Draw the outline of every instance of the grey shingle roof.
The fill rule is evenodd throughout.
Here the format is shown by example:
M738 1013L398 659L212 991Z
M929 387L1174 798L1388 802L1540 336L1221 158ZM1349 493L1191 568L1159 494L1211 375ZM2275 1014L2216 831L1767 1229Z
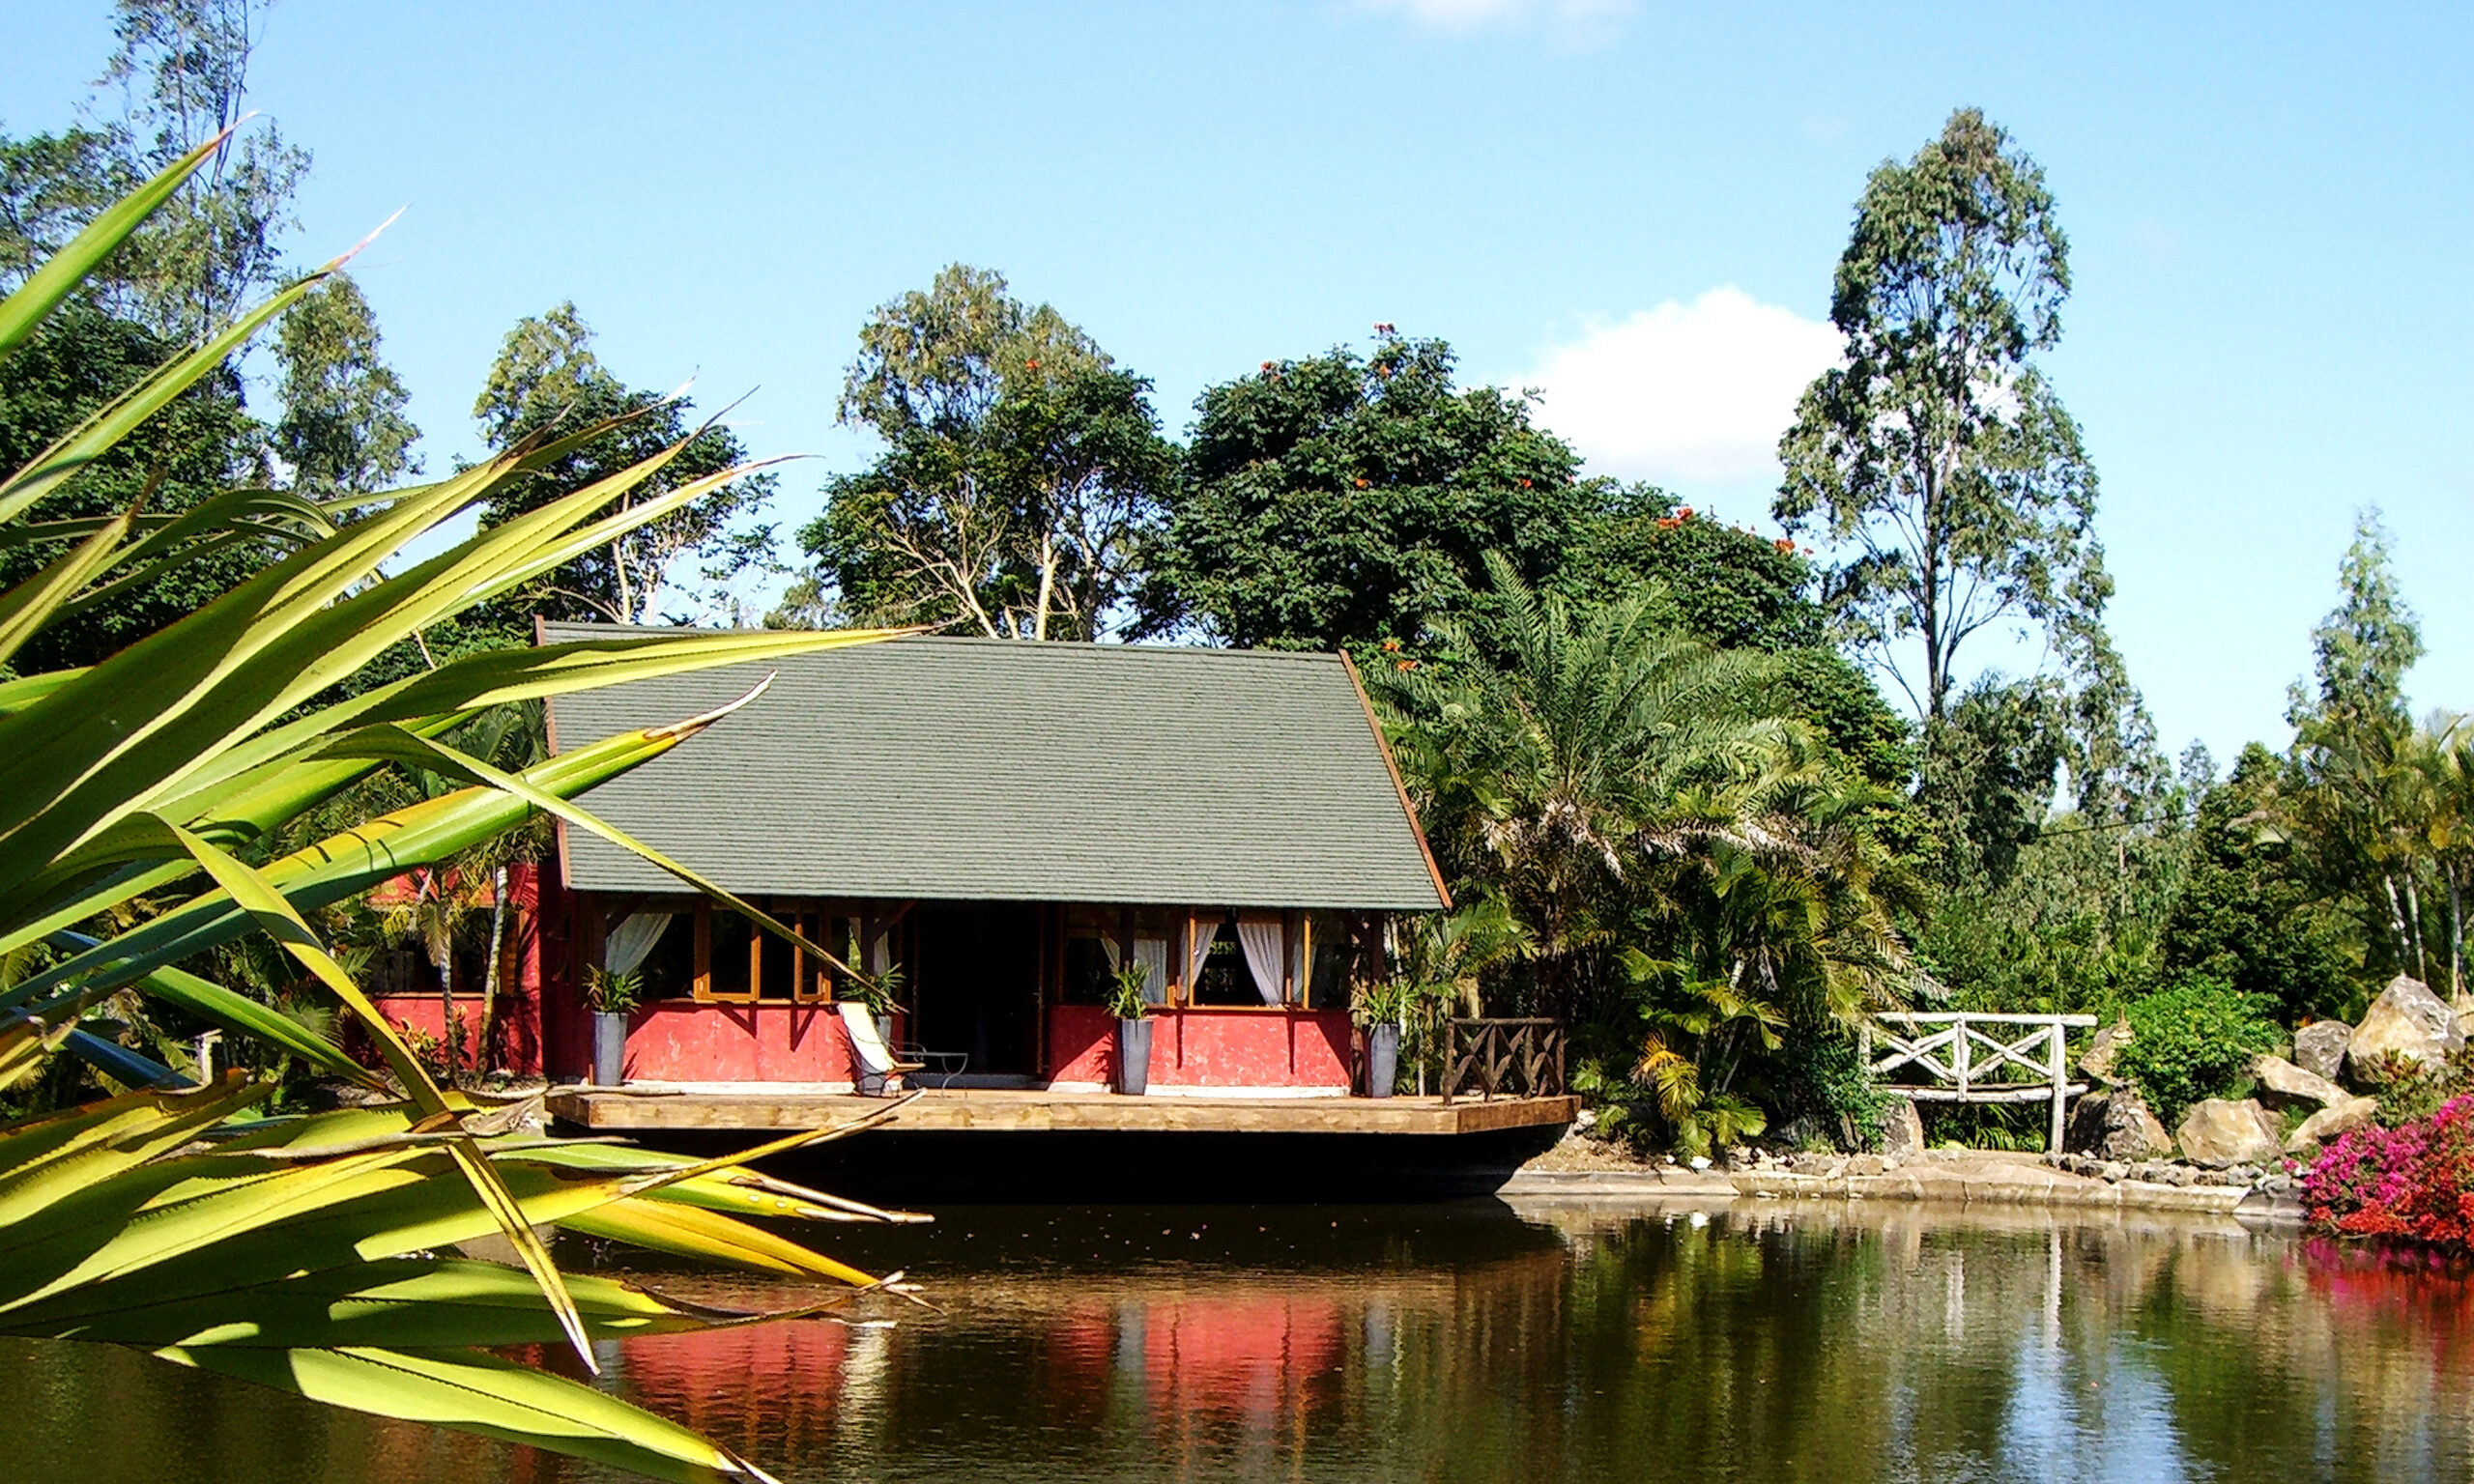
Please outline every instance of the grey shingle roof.
M557 699L554 730L564 746L695 715L739 696L771 669L779 675L766 696L664 756L590 793L584 805L736 891L789 895L1423 910L1443 904L1421 837L1408 814L1352 676L1339 656L923 637L628 684ZM675 879L633 856L573 828L566 832L569 883L580 890L677 890ZM604 626L549 625L548 641L569 642L634 632Z

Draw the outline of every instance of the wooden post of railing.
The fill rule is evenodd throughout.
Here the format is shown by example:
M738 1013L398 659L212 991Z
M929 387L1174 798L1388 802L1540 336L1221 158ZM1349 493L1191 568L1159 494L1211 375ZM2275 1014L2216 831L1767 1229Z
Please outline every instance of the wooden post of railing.
M1445 1054L1442 1065L1442 1101L1448 1105L1453 1100L1456 1079L1456 1022L1447 1016L1444 1023Z
M2052 1091L2049 1145L2046 1154L2048 1162L2057 1162L2062 1155L2065 1124L2066 1077L2065 1048L2066 1039L2062 1023L2057 1018L2048 1028L2050 1050L2049 1060Z
M1971 1052L1971 1037L1967 1020L1963 1016L1954 1022L1955 1030L1953 1052L1956 1088L1961 1101L1967 1100L1970 1093Z

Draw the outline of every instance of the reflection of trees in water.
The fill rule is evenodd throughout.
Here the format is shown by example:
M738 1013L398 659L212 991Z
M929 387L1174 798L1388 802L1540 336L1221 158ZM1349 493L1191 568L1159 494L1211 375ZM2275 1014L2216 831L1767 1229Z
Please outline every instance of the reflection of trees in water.
M800 1477L917 1476L963 1470L980 1477L1702 1479L1713 1470L1763 1480L2240 1478L2272 1467L2385 1484L2463 1476L2469 1446L2467 1287L2456 1275L2405 1271L2214 1220L2086 1222L2033 1211L1765 1203L1715 1216L1532 1209L1526 1238L1365 1249L1335 1270L1245 1269L1228 1260L1080 1273L1046 1265L947 1277L942 1319L889 1309L899 1327L869 1330L816 1321L629 1343L622 1384L645 1399ZM799 1293L739 1290L708 1297L784 1305Z
M1712 1216L1539 1208L1449 1231L1431 1214L1247 1218L1241 1240L1183 1262L1198 1222L1117 1221L1155 1240L1146 1258L1094 1266L1067 1241L929 1275L943 1316L871 1298L842 1316L625 1342L611 1349L608 1384L802 1480L1173 1479L1583 1481L2303 1478L2409 1484L2474 1473L2474 1298L2462 1274L2202 1220L2081 1221L2025 1210L1761 1203ZM431 1430L370 1421L102 1349L0 1349L0 1381L17 1381L32 1479L175 1475L234 1481L601 1480L606 1471ZM815 1289L670 1273L649 1280L683 1296L758 1309L812 1302ZM1338 1231L1330 1262L1310 1260L1317 1231Z
M1629 1298L1641 1356L1624 1356L1605 1346L1606 1322L1576 1321L1576 1333L1599 1332L1592 1377L1618 1400L1605 1415L1567 1432L1546 1472L1571 1475L1628 1454L1669 1458L1675 1477L1691 1476L1682 1459L1723 1459L1745 1475L1777 1478L2242 1478L2276 1465L2326 1478L2392 1481L2463 1478L2474 1453L2474 1401L2465 1388L2468 1290L2461 1276L2420 1271L2379 1284L2349 1272L2363 1255L2318 1250L2221 1220L2088 1221L2027 1210L1773 1206L1668 1228L1576 1213L1558 1220L1575 1241L1575 1303L1595 1289Z

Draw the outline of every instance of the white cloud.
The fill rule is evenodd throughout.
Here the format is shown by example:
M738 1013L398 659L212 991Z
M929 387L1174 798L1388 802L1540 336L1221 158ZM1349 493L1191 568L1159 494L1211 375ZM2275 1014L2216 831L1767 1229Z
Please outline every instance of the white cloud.
M1356 0L1362 10L1401 14L1420 26L1457 35L1496 26L1521 27L1539 26L1565 42L1592 43L1611 39L1637 13L1638 0Z
M1734 286L1720 286L1686 303L1672 300L1618 322L1590 325L1577 338L1547 347L1523 384L1542 390L1539 420L1581 450L1594 471L1656 481L1683 492L1774 481L1776 442L1793 419L1796 403L1810 380L1839 360L1843 341L1833 327L1754 300Z

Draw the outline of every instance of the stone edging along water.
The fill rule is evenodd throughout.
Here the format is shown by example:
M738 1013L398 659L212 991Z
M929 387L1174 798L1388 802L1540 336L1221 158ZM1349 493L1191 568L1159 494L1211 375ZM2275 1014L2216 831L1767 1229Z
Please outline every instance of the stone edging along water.
M2242 1185L2177 1184L2131 1179L2108 1180L2073 1174L2047 1165L2003 1159L1958 1157L1896 1165L1877 1173L1800 1174L1781 1169L1695 1171L1682 1166L1637 1170L1519 1171L1497 1192L1503 1196L1701 1200L1769 1199L1925 1201L1957 1204L1976 1203L2104 1211L2155 1211L2215 1213L2276 1221L2300 1221L2303 1211L2292 1193Z

